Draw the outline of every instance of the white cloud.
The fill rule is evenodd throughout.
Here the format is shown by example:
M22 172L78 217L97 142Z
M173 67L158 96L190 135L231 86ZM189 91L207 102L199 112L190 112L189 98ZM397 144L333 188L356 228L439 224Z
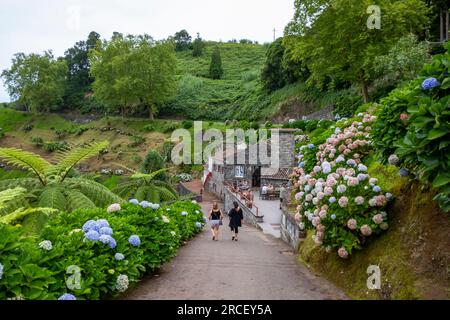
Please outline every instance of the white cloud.
M279 37L284 27L293 15L293 0L143 0L42 0L38 1L20 0L2 0L0 15L0 42L2 46L0 53L0 70L10 67L12 55L17 52L40 52L50 49L58 56L63 55L64 51L78 41L86 38L90 31L96 31L104 38L109 38L114 31L135 34L147 33L158 39L165 38L184 28L194 37L198 31L204 39L212 40L249 39L256 40L262 43L272 41L274 27ZM10 101L2 85L0 89L0 101ZM80 11L79 20L73 15ZM75 28L78 22L80 28Z

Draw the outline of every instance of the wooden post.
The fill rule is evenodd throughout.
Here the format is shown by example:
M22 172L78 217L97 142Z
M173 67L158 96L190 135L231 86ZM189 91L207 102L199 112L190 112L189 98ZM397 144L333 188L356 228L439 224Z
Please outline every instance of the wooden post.
M441 7L440 12L440 42L443 42L444 40L444 24L443 17L444 19L443 10Z

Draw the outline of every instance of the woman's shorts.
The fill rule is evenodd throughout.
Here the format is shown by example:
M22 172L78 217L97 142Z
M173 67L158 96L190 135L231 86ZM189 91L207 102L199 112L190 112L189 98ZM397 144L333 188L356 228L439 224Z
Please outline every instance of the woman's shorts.
M220 225L220 220L211 220L211 226L214 227L219 227Z

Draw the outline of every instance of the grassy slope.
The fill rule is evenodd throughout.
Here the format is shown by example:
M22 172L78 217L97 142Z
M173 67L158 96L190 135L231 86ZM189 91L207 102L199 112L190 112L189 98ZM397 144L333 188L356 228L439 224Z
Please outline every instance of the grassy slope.
M436 203L432 201L433 193L418 184L407 181L407 179L398 177L396 168L383 166L372 160L369 166L369 173L373 176L378 178L380 186L398 196L389 209L390 219L390 229L379 237L368 242L364 249L356 252L347 260L340 259L336 254L323 252L324 250L315 246L311 238L313 232L309 232L307 237L300 247L300 259L314 271L329 279L342 289L351 297L357 299L450 299L450 256L449 252L450 242L448 231L450 227L450 221L447 216L438 209ZM368 290L366 284L368 276L366 268L370 265L378 265L381 270L382 285L380 290Z
M275 115L284 115L293 114L299 111L303 114L310 112L318 108L328 105L330 97L321 95L314 97L314 104L308 104L303 102L312 99L304 94L304 85L300 83L289 85L270 94L265 91L260 84L259 77L265 61L266 47L262 45L231 43L222 43L208 42L203 55L199 57L193 57L190 50L177 53L178 61L178 75L179 79L177 93L173 100L162 110L162 115L180 115L192 119L212 119L219 120L236 119L259 120L273 120ZM208 78L210 59L212 51L215 47L220 48L224 73L221 80L213 80Z

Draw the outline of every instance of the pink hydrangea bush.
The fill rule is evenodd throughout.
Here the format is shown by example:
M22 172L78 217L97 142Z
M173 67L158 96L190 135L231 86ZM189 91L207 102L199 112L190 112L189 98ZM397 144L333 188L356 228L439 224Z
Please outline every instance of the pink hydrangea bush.
M311 144L300 146L298 157L299 165L295 170L291 177L295 191L294 198L297 204L296 221L307 229L316 230L312 240L319 246L330 249L335 249L341 258L346 258L351 254L353 249L360 249L366 238L382 232L388 228L387 215L384 209L392 195L383 193L376 178L370 177L367 167L364 163L364 159L371 150L370 132L375 116L367 113L360 116L354 121L349 120L343 123L337 123L338 127L324 143L316 147ZM315 157L311 157L311 151L315 151Z

